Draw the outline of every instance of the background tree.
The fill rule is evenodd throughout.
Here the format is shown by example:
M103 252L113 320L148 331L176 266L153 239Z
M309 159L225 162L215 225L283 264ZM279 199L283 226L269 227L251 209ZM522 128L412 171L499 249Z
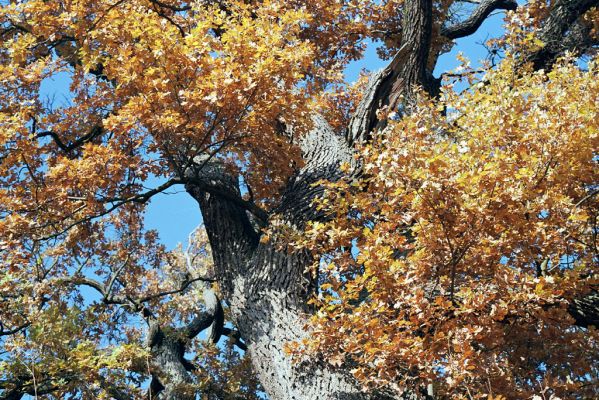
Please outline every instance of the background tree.
M1 331L4 349L0 386L5 400L32 396L96 398L255 398L263 390L272 399L468 397L597 396L597 141L597 1L588 0L533 1L517 9L514 1L485 0L472 4L424 0L352 1L52 1L4 1L0 10L0 99L0 182ZM438 56L452 47L452 40L472 34L495 10L511 10L506 36L493 45L506 56L499 66L451 73L467 77L472 86L462 94L432 75ZM205 229L197 231L186 250L167 251L143 224L144 207L154 195L181 184L200 206ZM391 59L388 66L351 88L344 88L340 75L346 63L360 57L366 39L381 40L380 55ZM69 104L58 107L40 100L40 84L61 71L71 76ZM226 335L229 344L219 349L196 340L204 329L214 343ZM158 179L164 183L148 189L147 183ZM249 359L230 349L246 349Z

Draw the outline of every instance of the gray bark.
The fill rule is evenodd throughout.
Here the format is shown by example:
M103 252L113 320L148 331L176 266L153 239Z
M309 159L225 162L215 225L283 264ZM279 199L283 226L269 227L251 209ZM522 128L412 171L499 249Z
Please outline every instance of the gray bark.
M403 19L406 23L402 28L402 35L403 41L401 47L388 66L381 71L373 75L363 98L349 124L347 139L350 144L357 142L368 140L372 132L382 130L385 126L385 120L379 121L377 117L377 110L382 109L399 112L400 114L409 113L409 108L414 101L415 89L422 89L434 98L438 93L440 80L434 78L431 70L427 69L432 32L432 2L427 0L415 0L406 2L404 6Z
M361 399L367 397L347 372L333 370L323 365L294 365L284 349L286 343L303 339L309 334L305 331L306 317L310 311L305 302L315 290L315 281L307 269L314 263L312 258L307 252L293 252L288 249L278 249L275 243L259 243L258 234L251 224L247 209L232 201L201 191L191 183L187 188L189 192L198 202L202 210L205 225L212 245L215 262L223 293L232 311L236 325L247 344L255 369L260 381L272 399ZM335 178L340 162L352 162L351 153L343 138L335 134L323 118L316 116L314 120L314 128L302 143L303 155L306 161L305 166L291 181L276 212L288 223L300 227L308 220L319 217L310 205L313 198L323 192L321 188L312 185L321 178ZM225 178L214 176L225 171L215 162L200 171L194 180L210 180L216 182L217 177L230 192L240 194L234 177Z
M441 29L441 35L449 39L455 39L467 36L473 34L493 11L501 9L506 10L516 10L518 3L514 0L482 0L472 14L465 20L455 24Z
M196 396L196 391L194 387L192 378L189 372L193 369L193 365L185 359L185 353L188 341L213 324L214 320L214 314L210 312L198 313L195 319L185 327L177 329L170 327L161 327L157 321L151 321L146 344L151 354L146 367L140 366L139 370L149 369L151 373L151 381L149 392L151 398L169 400L194 400Z
M285 343L300 341L310 333L304 328L311 310L306 301L315 293L317 281L309 269L315 260L309 254L260 242L260 228L268 221L268 215L254 204L242 199L237 179L216 161L198 158L196 164L184 172L180 179L186 182L186 189L199 203L211 245L219 284L239 333L247 345L257 376L272 400L348 399L373 399L394 398L380 393L365 393L346 370L335 369L320 360L308 360L294 365L285 353ZM386 122L377 118L377 110L382 108L407 114L415 94L414 87L420 87L435 97L440 83L432 75L428 61L436 59L437 54L429 54L432 34L432 0L407 0L403 6L402 31L403 44L387 68L374 74L344 136L336 134L321 116L314 116L314 127L301 144L305 166L289 181L278 207L273 211L287 224L300 229L309 221L327 217L310 205L324 190L313 184L322 179L335 180L341 178L340 163L350 163L359 172L359 165L354 165L353 146L356 142L367 141L373 132L384 128ZM224 328L220 300L207 290L206 295L207 310L182 329L168 329L151 321L147 344L152 356L150 363L153 399L186 400L195 398L189 371L193 368L184 358L187 341L211 326L210 338L215 341L229 329ZM598 4L598 0L557 0L539 36L547 45L534 54L523 55L523 60L532 62L536 69L550 67L557 56L567 49L583 49L596 43L588 42L588 35L580 31L577 20L585 11ZM459 38L473 33L493 9L513 9L515 4L513 0L484 0L469 19L440 31L446 38ZM597 326L599 319L599 299L596 290L585 297L572 301L569 311L579 326ZM1 398L19 399L33 391L29 377L19 377L13 382L0 382ZM41 132L39 136L48 136L67 154L102 133L95 129L74 143L62 143L55 132ZM74 66L78 63L73 39L65 38L56 51ZM38 388L38 394L50 393L56 389L50 381L46 387ZM101 79L105 79L100 65L91 72ZM403 398L421 398L427 395L414 394ZM117 391L113 391L114 398L124 398ZM140 199L146 202L153 192ZM154 1L164 7L169 5Z

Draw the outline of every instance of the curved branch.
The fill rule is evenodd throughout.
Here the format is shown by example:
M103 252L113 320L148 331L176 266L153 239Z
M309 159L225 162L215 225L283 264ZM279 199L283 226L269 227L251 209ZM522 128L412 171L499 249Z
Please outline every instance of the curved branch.
M8 380L4 380L0 381L0 390L4 390L0 396L0 400L20 400L26 395L32 396L47 395L57 391L65 386L62 382L58 383L51 377L43 377L33 380L31 376L21 375ZM73 381L76 377L72 375L66 374L64 376L60 376L60 380L68 382Z
M264 223L267 218L266 213L255 206L253 202L248 202L241 197L238 178L233 172L229 171L221 161L214 159L209 155L202 155L195 158L193 165L184 172L186 183L185 187L188 193L199 203L205 227L211 245L212 253L220 287L226 298L232 291L233 278L247 269L247 261L259 243L259 227L255 225L251 215L258 215L259 223Z
M157 0L150 0L150 2L160 7L169 9L173 11L178 12L188 11L192 9L192 7L190 6L179 6L171 5L161 1Z
M55 142L58 147L66 153L69 153L78 148L84 144L89 142L95 138L103 134L104 131L101 125L95 125L88 133L72 142L66 144L62 141L57 133L52 131L43 131L36 134L37 138L49 137Z
M31 324L30 322L26 322L18 326L11 329L5 329L4 325L1 321L0 324L0 337L13 335L29 327Z
M213 316L213 320L209 330L207 333L207 337L214 343L218 343L222 333L224 322L224 311L220 300L213 289L207 284L203 292L204 303L207 311Z
M119 296L112 293L110 282L108 287L101 283L93 279L82 276L75 276L60 280L64 283L89 287L97 291L102 297L102 301L107 304L124 305L131 305L139 309L143 303L164 297L174 294L178 294L186 290L194 283L199 281L204 282L214 282L213 279L202 277L187 277L184 281L180 283L179 287L171 290L167 290L137 298L134 298L130 296Z
M245 200L237 193L226 188L218 184L213 180L209 180L200 178L189 178L184 182L191 185L196 189L218 196L237 205L252 213L256 218L261 227L266 227L269 216L267 212L251 201Z
M409 112L409 108L413 101L418 88L424 89L429 95L434 96L438 93L440 81L433 78L432 72L427 69L429 59L432 30L432 0L413 0L405 3L404 8L402 32L402 45L387 67L372 77L369 83L364 96L351 119L347 133L347 139L350 144L359 141L368 140L373 130L383 130L387 119L378 120L377 110Z
M195 318L185 327L184 327L182 331L185 337L191 339L197 336L201 332L210 327L214 321L215 317L213 313L207 312L202 312L197 314Z
M196 277L194 278L190 278L181 283L179 287L175 289L164 291L150 295L145 296L140 298L138 301L142 303L155 299L169 295L174 294L180 293L184 291L189 287L190 287L192 283L200 281L205 282L214 282L214 279L212 279L201 277Z
M448 27L441 28L441 35L449 39L455 39L468 36L476 32L476 31L493 11L498 10L515 10L519 4L514 0L483 0L470 16L465 20Z

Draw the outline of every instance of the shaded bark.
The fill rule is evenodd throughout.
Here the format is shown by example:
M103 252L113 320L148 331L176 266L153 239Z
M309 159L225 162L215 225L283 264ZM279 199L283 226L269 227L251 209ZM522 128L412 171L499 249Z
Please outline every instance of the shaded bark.
M184 358L185 349L184 338L180 336L174 331L165 330L154 324L150 329L150 333L148 339L148 346L151 352L151 355L148 367L152 375L152 380L150 386L150 394L152 398L159 398L167 400L190 400L195 399L195 391L193 387L193 382L189 373L191 366Z
M272 399L313 399L320 398L343 399L366 398L347 372L330 370L323 365L314 370L314 365L293 365L285 350L285 345L289 342L300 341L308 336L304 328L307 321L306 317L311 310L306 301L313 294L316 287L313 275L309 270L314 261L308 253L281 249L272 243L260 243L247 210L230 200L206 193L189 183L187 189L201 207L207 232L213 247L214 258L223 293L233 313L234 320L252 356L253 364L260 381ZM322 178L332 178L339 173L339 163L351 161L351 153L341 137L335 134L322 118L317 116L314 120L314 130L303 140L302 147L306 165L290 182L276 213L288 223L297 226L319 216L311 206L311 201L322 192L322 188L312 185ZM224 169L215 162L207 168L203 169L193 178L197 181L215 180L214 172L224 173ZM219 178L222 185L232 192L239 194L239 189L233 176Z
M595 288L585 296L578 299L573 300L568 307L568 311L575 321L576 325L587 328L591 326L595 327L599 327L599 288Z
M148 366L152 377L151 398L188 400L196 397L190 372L193 367L184 357L188 341L202 331L212 326L209 336L216 343L222 334L234 335L238 344L250 352L256 373L271 399L384 399L385 393L364 393L347 371L334 368L316 359L294 365L284 351L286 344L307 338L309 333L305 328L308 317L313 311L306 301L315 293L317 282L311 268L316 261L310 254L260 242L261 230L273 213L290 226L300 229L309 221L327 217L312 206L312 201L323 193L323 188L315 184L322 179L333 181L343 176L339 166L343 163L353 164L354 143L368 141L373 133L385 129L385 120L376 113L381 110L397 112L399 116L409 113L418 87L434 97L439 89L439 81L433 77L429 61L438 55L431 53L432 30L432 0L409 0L404 3L401 47L389 65L373 76L344 136L336 134L321 116L314 116L314 127L301 143L305 165L288 183L278 207L269 215L254 204L242 198L237 178L216 161L198 158L193 166L169 185L185 181L187 191L199 203L212 248L220 288L232 312L238 332L224 328L220 299L207 291L207 309L182 329L163 328L151 320L147 345L152 356ZM523 55L523 62L531 62L536 69L550 68L556 58L566 50L581 51L594 44L578 21L582 14L598 4L599 0L556 0L538 36L546 45L535 53ZM442 29L440 34L451 40L473 34L494 9L515 9L514 0L483 0L466 21ZM31 377L17 377L14 382L0 382L1 398L20 399L26 395L51 393L59 387L56 382L42 380L34 390ZM594 291L584 297L573 300L568 309L578 325L583 327L596 326L599 321L599 295ZM67 143L57 132L38 132L38 137L49 137L65 153L75 153L80 146L101 136L104 130L98 125L81 137ZM64 37L49 46L73 66L78 65L77 44L72 38ZM123 203L131 201L144 202L164 187L130 199L115 199ZM126 303L101 287L100 291L108 304ZM179 12L188 9L153 0L157 6ZM89 72L104 80L102 64ZM112 388L110 394L117 399L125 397ZM404 398L417 398L425 395L413 394Z
M193 400L196 396L196 392L190 372L195 367L184 357L188 341L204 330L211 326L214 321L214 314L208 311L199 314L185 327L177 329L170 327L161 327L157 321L151 321L146 341L146 345L150 352L147 368L151 374L151 381L149 392L151 398L169 400Z
M589 46L598 43L588 42L589 36L579 34L580 27L576 23L581 16L593 7L599 5L599 0L557 0L552 6L549 14L538 34L538 38L545 44L542 48L530 54L523 55L523 62L532 62L534 69L546 69L550 68L558 57L568 50L578 52L584 50Z

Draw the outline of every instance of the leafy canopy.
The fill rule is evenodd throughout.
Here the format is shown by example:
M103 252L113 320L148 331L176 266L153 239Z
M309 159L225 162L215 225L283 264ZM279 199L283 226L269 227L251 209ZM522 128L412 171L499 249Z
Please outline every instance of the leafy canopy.
M27 386L32 375L40 392L108 397L117 391L140 397L151 363L138 313L155 316L162 326L177 327L190 322L199 309L200 290L190 282L211 272L210 254L204 233L194 240L194 262L180 249L168 253L155 233L144 228L143 210L151 196L181 182L196 156L218 158L242 176L256 203L267 210L277 204L279 188L302 164L298 141L311 127L311 113L321 111L336 129L343 130L367 82L347 89L340 80L345 63L361 56L364 38L381 39L380 55L389 57L399 49L402 1L316 1L244 0L179 2L170 0L52 1L3 1L0 10L0 232L0 333L4 350L0 370L3 380ZM582 68L567 58L549 72L530 70L517 56L543 44L533 34L546 12L545 2L534 2L514 14L504 43L507 59L461 94L445 83L438 100L422 94L409 116L387 114L387 127L361 146L358 157L363 175L336 182L316 206L331 213L330 221L314 223L294 241L296 246L307 247L320 259L321 287L312 340L289 346L300 357L321 357L335 367L348 367L364 386L413 385L424 380L439 381L442 395L483 397L494 393L517 399L541 392L564 397L597 395L597 331L573 327L567 304L597 286L597 169L599 83L596 56ZM194 340L191 350L198 366L192 383L206 391L251 399L259 389L246 360L228 348L216 349ZM60 103L39 96L44 82L60 74L70 76L70 97ZM451 15L451 0L434 3L435 33ZM597 36L597 10L585 14L583 23ZM440 52L452 44L436 34L430 46ZM144 187L155 177L166 183L154 189Z
M353 373L368 385L418 385L424 379L439 383L440 393L457 397L495 393L510 398L528 398L542 389L562 397L595 393L597 374L597 330L575 328L567 307L571 299L597 286L597 193L598 171L596 158L599 138L597 63L590 62L585 72L567 60L548 73L519 72L509 58L470 91L460 95L447 85L439 102L423 97L412 115L390 123L388 128L361 152L365 178L330 184L328 195L318 204L336 215L331 222L313 224L308 245L323 255L325 282L316 303L320 310L312 320L317 336L303 345L335 365L353 365Z

